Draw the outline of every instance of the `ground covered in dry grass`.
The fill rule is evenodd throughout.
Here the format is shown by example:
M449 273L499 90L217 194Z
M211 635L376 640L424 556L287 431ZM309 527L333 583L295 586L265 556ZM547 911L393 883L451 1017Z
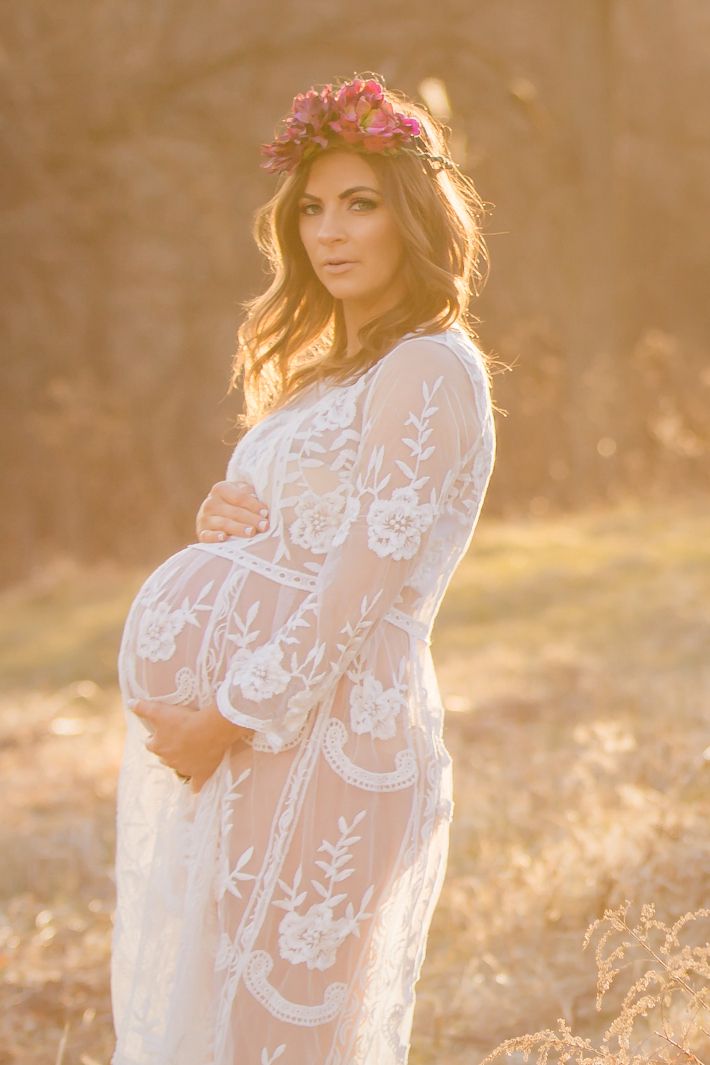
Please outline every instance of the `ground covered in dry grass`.
M411 1065L475 1065L503 1038L551 1025L562 1016L582 1035L595 1035L609 1018L596 1013L593 957L581 947L586 926L609 906L655 902L661 918L671 919L708 901L710 856L708 824L708 706L710 699L710 510L676 505L593 512L542 521L482 521L437 622L433 648L448 718L446 739L456 764L456 804L449 872L435 919L418 997ZM121 747L121 713L115 681L115 659L124 613L146 571L86 570L61 562L3 594L0 627L0 761L5 806L0 831L0 1065L107 1065L112 1047L108 983L115 783Z

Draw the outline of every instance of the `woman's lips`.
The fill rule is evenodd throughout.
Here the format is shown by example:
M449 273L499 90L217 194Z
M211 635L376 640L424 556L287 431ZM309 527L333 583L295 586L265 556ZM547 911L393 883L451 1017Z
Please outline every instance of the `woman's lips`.
M330 273L341 273L346 271L353 267L357 263L349 261L345 261L347 262L324 264L323 269Z

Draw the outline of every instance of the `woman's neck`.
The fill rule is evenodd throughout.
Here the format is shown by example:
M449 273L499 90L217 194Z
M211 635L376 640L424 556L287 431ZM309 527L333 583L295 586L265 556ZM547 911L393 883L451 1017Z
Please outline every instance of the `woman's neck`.
M403 278L399 276L393 285L381 294L377 300L364 302L343 300L341 306L346 338L346 357L354 356L360 348L358 337L359 331L369 322L397 306L404 298L406 292Z

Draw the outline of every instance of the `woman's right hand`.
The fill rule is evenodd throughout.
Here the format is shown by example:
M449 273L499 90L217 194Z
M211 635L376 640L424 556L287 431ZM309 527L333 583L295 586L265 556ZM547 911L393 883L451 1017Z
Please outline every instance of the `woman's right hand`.
M243 480L237 482L221 481L214 484L200 506L196 518L196 528L198 539L203 542L222 542L229 536L249 537L268 529L269 519L268 506L256 498L252 484Z

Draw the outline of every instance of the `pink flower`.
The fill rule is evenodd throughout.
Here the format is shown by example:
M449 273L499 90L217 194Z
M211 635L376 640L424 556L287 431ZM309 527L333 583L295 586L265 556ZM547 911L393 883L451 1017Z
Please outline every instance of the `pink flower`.
M323 92L310 89L304 94L297 95L294 99L292 109L292 119L303 125L310 124L314 129L318 129L322 124L326 102Z
M336 97L337 106L344 106L352 102L356 102L363 95L373 101L382 101L384 97L383 86L373 78L364 83L361 79L354 79L350 82L344 83L338 90Z
M291 111L283 123L283 129L271 144L262 145L263 167L272 172L290 172L304 159L333 143L341 142L362 147L366 151L384 152L407 146L420 134L421 128L417 119L395 111L384 95L384 87L375 80L354 79L343 84L335 92L329 83L319 91L312 89L294 98Z

